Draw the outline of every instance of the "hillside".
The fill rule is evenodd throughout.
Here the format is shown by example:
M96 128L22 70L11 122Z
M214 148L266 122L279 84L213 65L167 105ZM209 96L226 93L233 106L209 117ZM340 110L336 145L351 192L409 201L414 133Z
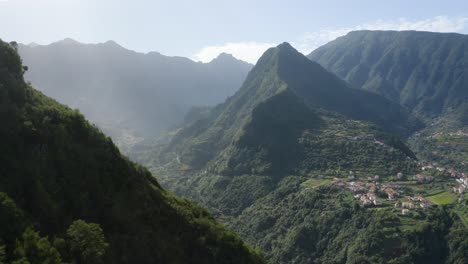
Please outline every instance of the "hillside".
M30 68L25 74L25 78L46 95L79 110L92 122L96 124L113 138L119 146L125 150L130 146L149 137L153 137L179 124L187 112L194 106L210 106L220 103L237 90L252 66L229 55L223 54L209 63L198 63L182 57L171 57L152 52L144 54L125 49L113 41L97 44L85 44L69 39L47 45L19 45L19 52L25 64Z
M468 36L460 34L407 31L355 31L337 39L313 51L308 57L353 85L354 87L377 93L408 108L418 115L429 119L446 117L445 123L456 127L468 125L466 118L468 106L467 74L468 48Z
M203 209L187 201L174 196L164 190L147 170L131 162L122 155L109 138L87 122L79 112L68 108L30 87L23 79L24 68L18 55L12 46L0 41L0 118L2 122L0 136L0 263L7 263L262 263L259 257L234 234L219 224Z
M313 51L308 57L344 79L356 87L382 95L400 104L425 121L427 127L412 136L409 142L419 159L423 160L427 163L434 163L441 167L466 171L468 167L466 160L466 147L468 123L468 81L468 36L460 34L410 31L356 31L339 38Z
M428 196L444 192L449 183L445 178L438 178L428 185L411 180L420 170L413 154L403 142L388 132L409 133L417 123L399 106L377 95L351 88L346 83L302 55L288 44L284 43L265 52L248 76L241 89L223 104L199 114L199 119L176 131L168 143L139 149L135 156L157 174L163 185L178 194L196 201L209 208L216 216L252 244L262 249L271 263L454 263L468 259L464 252L468 247L463 238L467 231L462 219L452 211L453 207L439 207L419 197L424 207L413 208L410 214L402 214L409 199L419 195ZM466 201L459 208L461 215L467 212ZM389 193L396 196L387 199Z

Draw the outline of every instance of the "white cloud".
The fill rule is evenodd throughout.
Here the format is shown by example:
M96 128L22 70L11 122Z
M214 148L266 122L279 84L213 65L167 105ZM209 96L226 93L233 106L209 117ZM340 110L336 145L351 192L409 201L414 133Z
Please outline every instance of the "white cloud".
M275 43L257 42L230 42L221 45L209 46L202 49L194 55L194 59L200 61L204 62L208 62L217 57L221 53L227 53L232 55L237 58L251 63L255 63L265 50L276 45Z
M443 16L438 16L423 20L411 20L404 18L393 20L380 20L370 23L347 28L327 29L314 32L310 32L306 33L297 40L292 43L296 48L305 54L309 53L316 48L326 43L346 34L351 31L368 29L369 30L413 30L439 32L462 32L467 28L468 22L468 17L454 17L454 18Z
M468 23L468 17L457 17L437 16L432 18L421 20L413 20L402 18L391 20L380 20L356 26L343 28L332 28L306 33L291 42L292 45L304 54L308 54L318 47L341 36L346 35L349 31L369 29L370 30L412 30L442 32L461 32L467 29ZM230 42L220 45L208 46L202 49L194 55L194 59L205 62L210 61L223 52L231 54L237 58L251 63L255 63L265 50L272 46L276 46L278 43L252 42Z

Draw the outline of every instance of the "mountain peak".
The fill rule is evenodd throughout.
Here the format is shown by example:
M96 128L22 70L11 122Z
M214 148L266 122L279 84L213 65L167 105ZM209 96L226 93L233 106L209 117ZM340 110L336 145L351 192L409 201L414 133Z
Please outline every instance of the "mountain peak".
M233 55L228 53L223 52L219 54L217 58L218 59L222 58L223 59L236 59Z
M30 43L25 46L34 47L40 46L41 45L35 42L30 42Z
M293 68L302 72L310 69L311 65L315 65L317 67L316 63L313 62L308 59L301 53L295 49L292 45L287 42L283 42L277 46L269 49L261 56L256 65L257 70L264 69L268 71L272 69L277 69L278 73L282 72L289 73L293 73L292 70Z
M208 63L208 64L215 65L239 65L251 67L253 66L249 63L239 59L228 53L222 52L215 58L209 62Z
M240 62L247 63L233 56L232 54L228 53L222 52L215 58L210 62L209 63L229 62Z
M284 42L280 44L277 47L278 49L283 50L296 50L291 44L287 42Z
M296 59L300 59L300 57L305 57L302 59L308 59L305 56L295 49L292 45L287 42L283 42L277 46L269 49L261 56L257 64L258 65L264 64L261 62L264 62L268 60L275 60L279 59L284 60L282 59L287 58L287 60Z
M70 45L81 44L81 43L71 38L66 38L62 40L55 43L65 44Z
M124 48L116 42L112 40L109 40L103 43L103 45L110 47L111 47Z
M228 53L222 52L215 58L209 63L211 63L223 61L237 61L238 59L233 56L234 55Z

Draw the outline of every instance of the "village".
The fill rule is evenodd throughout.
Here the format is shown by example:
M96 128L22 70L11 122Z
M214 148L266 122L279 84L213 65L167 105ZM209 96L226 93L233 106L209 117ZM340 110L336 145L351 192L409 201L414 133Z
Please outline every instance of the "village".
M435 181L435 177L425 172L438 172L452 187L450 192L459 196L458 201L464 199L463 193L468 192L468 175L453 169L447 169L442 167L438 167L437 164L419 163L422 172L408 177L399 172L393 180L382 180L380 176L376 175L367 177L364 181L362 176L358 178L352 170L347 178L333 178L331 184L348 190L352 192L354 196L360 203L363 207L385 207L392 206L399 211L400 215L409 215L412 211L419 210L423 210L435 204L435 203L419 194L414 193L411 195L406 192L410 182L412 186L418 186L428 184Z

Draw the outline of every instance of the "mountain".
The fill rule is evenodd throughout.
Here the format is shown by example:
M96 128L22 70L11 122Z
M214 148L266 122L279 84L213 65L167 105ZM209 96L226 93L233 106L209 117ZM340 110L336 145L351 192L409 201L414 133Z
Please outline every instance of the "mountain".
M221 104L210 110L203 109L194 114L186 126L176 130L171 138L152 147L141 148L133 155L153 171L163 185L177 194L196 201L209 208L218 219L240 234L245 240L263 250L270 263L451 263L468 260L464 251L468 246L463 237L467 232L463 217L468 216L465 201L455 208L424 205L426 209L413 209L410 215L402 215L401 203L414 196L428 196L443 193L456 201L442 186L449 186L440 176L430 187L403 178L410 178L420 170L414 154L393 132L403 135L413 130L418 123L399 105L372 93L355 89L316 63L309 60L288 44L284 43L266 51L252 70L238 92ZM398 198L387 199L387 192L398 193Z
M187 112L194 106L208 106L220 103L237 90L252 66L229 55L223 54L209 63L198 63L182 57L168 57L155 52L144 54L125 49L113 41L97 44L83 44L71 39L66 39L49 45L19 45L19 52L24 62L31 69L26 72L25 78L47 95L80 110L84 115L110 135L120 147L128 147L139 141L156 135L179 124Z
M410 143L412 148L417 154L419 159L437 163L441 166L466 171L468 167L466 159L468 136L468 88L468 36L463 34L408 31L356 31L339 38L313 51L308 57L344 79L356 87L382 95L408 109L415 115L419 116L427 124L426 128L411 137Z
M262 173L274 169L269 165L276 164L275 158L283 161L284 148L290 148L294 144L299 143L298 139L308 135L315 136L313 131L341 131L339 126L350 127L354 126L360 130L369 130L370 134L376 134L377 129L372 130L365 121L369 121L392 132L406 134L413 129L417 122L396 104L374 94L349 87L346 83L302 55L288 44L284 43L265 52L238 92L224 103L216 107L208 116L197 121L178 132L165 152L177 152L185 163L194 168L199 168L204 166L216 157L217 162L211 162L215 171L228 173L231 169L231 164L247 166L238 171ZM308 160L301 146L296 160L287 166L277 164L286 173L299 166L296 162ZM252 155L261 160L260 165L240 162L239 158L248 160ZM410 152L399 145L399 149L411 156ZM343 135L351 137L356 135Z
M466 118L468 111L468 76L468 36L454 33L441 33L410 31L355 31L337 39L313 51L308 57L356 87L379 94L410 109L414 113L430 120L436 118L447 117L446 122L458 126L464 126L468 124Z
M20 58L12 45L0 41L0 157L0 263L262 263L259 256L245 245L237 236L218 223L203 209L164 190L146 169L131 162L121 154L110 138L88 123L78 112L58 103L25 83L23 75L26 68L22 66Z

